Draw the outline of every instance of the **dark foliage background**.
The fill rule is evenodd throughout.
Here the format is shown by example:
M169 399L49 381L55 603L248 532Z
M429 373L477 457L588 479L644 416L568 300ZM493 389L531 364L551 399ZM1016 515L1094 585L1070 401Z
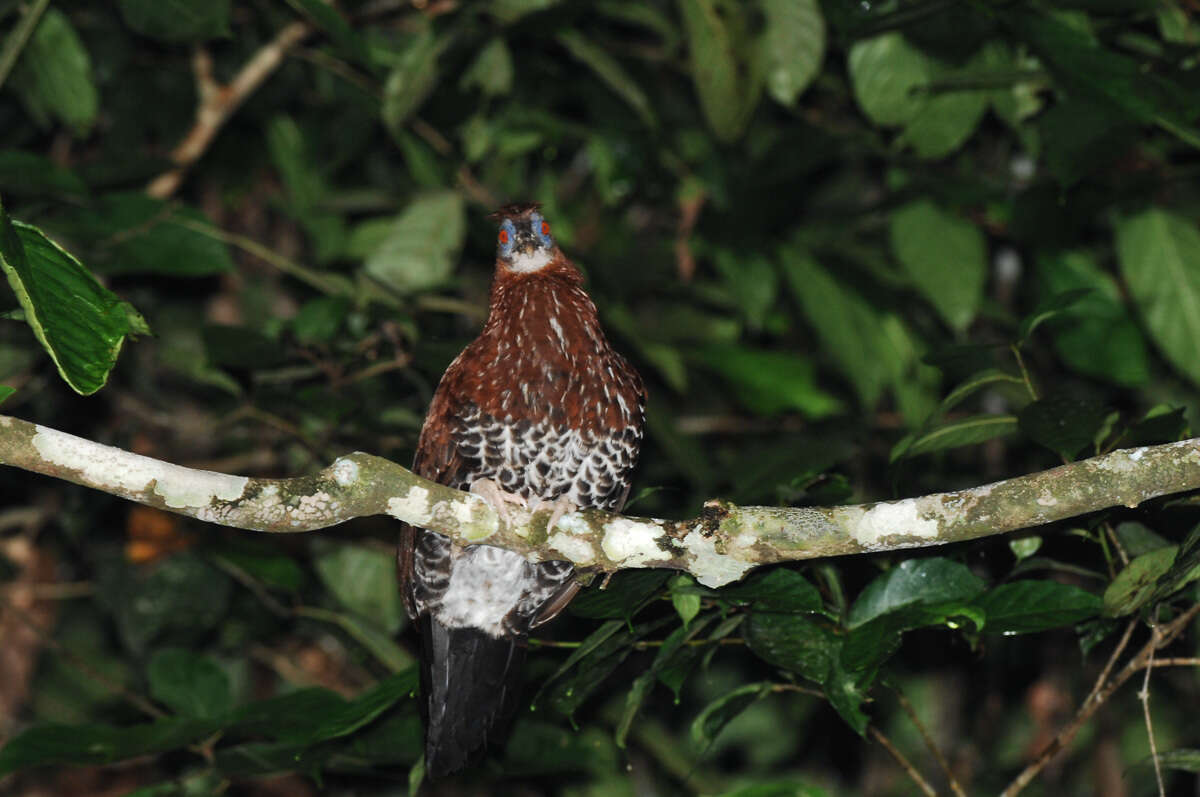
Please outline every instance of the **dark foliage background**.
M802 505L885 499L980 484L1115 448L1186 437L1200 375L1199 9L1189 0L1110 0L1094 3L791 0L642 2L228 0L0 1L0 196L20 235L0 242L0 258L16 291L1 297L0 375L8 413L177 463L251 475L303 474L357 449L408 462L432 387L485 316L495 230L483 216L504 200L539 200L563 248L584 268L607 329L650 383L649 432L630 513L685 518L707 498ZM1131 617L1135 644L1195 601L1195 508L1185 498L964 546L773 568L718 592L668 572L628 572L585 594L530 655L528 711L487 768L434 789L437 794L916 794L920 789L879 742L882 736L943 792L949 783L920 733L933 739L965 793L998 793L1073 715ZM421 733L411 694L415 648L394 589L392 523L365 521L288 540L208 527L17 471L0 479L0 739L0 788L15 794L403 794L414 788ZM1026 793L1141 795L1157 791L1142 706L1127 684ZM1168 793L1195 794L1200 754L1195 666L1155 669L1148 702ZM160 179L196 121L196 102L229 82L239 104L177 185ZM245 95L235 77L288 29L296 41ZM40 233L75 255L113 294L89 282ZM1170 655L1196 656L1193 632Z

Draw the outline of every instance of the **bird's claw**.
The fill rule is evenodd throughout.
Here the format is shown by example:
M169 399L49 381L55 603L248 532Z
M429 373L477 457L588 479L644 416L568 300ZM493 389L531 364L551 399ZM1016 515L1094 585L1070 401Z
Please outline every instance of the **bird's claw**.
M509 492L500 487L498 483L491 479L480 479L472 482L468 491L486 500L504 521L506 525L512 523L511 507L516 506L523 508L528 508L528 502L521 495Z
M559 520L564 516L578 511L580 507L565 496L560 496L550 501L538 499L530 509L535 513L543 509L550 508L551 514L546 526L547 532L553 529Z

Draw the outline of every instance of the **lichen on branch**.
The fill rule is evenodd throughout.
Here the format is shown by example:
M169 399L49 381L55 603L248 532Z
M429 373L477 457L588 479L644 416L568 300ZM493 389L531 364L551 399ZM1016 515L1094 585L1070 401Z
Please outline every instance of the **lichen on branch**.
M98 443L8 416L0 416L0 463L49 475L159 508L230 527L268 532L305 532L329 527L354 518L382 514L451 536L463 545L485 543L516 551L535 561L568 560L583 570L607 572L634 567L663 567L688 571L706 586L719 586L738 579L755 566L785 561L951 543L1036 526L1117 505L1134 506L1154 497L1200 488L1200 439L1120 451L975 488L893 501L838 507L742 507L710 500L699 517L682 521L629 517L589 509L565 515L549 530L551 511L510 508L502 516L480 497L431 482L386 459L359 452L342 456L316 474L282 479L250 478L187 468Z

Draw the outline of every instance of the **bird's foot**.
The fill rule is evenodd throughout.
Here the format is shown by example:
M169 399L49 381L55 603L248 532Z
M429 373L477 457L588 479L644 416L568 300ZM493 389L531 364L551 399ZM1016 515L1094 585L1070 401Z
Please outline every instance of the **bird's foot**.
M472 482L469 488L469 492L479 496L489 503L506 524L512 524L511 508L517 506L528 509L528 501L518 494L509 492L500 487L498 483L491 479L481 479Z
M531 511L535 513L540 510L550 508L551 514L546 526L547 532L553 529L559 520L564 516L575 512L579 510L579 506L575 504L565 496L561 496L551 501L547 501L543 499L538 499L531 508Z

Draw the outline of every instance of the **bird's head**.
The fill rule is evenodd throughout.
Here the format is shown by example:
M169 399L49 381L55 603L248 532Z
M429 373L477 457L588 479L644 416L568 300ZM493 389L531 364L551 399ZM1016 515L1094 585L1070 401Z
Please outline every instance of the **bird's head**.
M538 272L553 261L557 251L548 223L539 212L539 206L533 202L508 205L491 214L491 218L496 219L500 222L497 240L497 258L508 270L518 273Z

